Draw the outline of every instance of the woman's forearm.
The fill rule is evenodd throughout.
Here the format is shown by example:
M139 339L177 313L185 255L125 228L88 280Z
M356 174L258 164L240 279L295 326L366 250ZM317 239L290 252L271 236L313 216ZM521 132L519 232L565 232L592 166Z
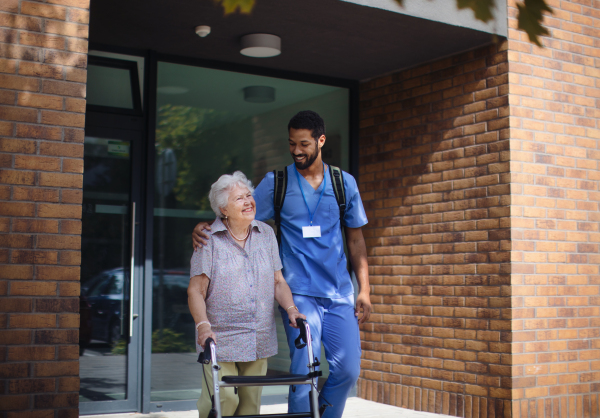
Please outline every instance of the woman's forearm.
M188 304L190 312L192 315L196 324L197 324L203 321L208 321L205 301L206 293L206 288L203 276L195 276L191 278L188 288Z
M294 306L294 302L293 297L291 291L280 270L275 272L275 299L283 309L287 309L291 306Z

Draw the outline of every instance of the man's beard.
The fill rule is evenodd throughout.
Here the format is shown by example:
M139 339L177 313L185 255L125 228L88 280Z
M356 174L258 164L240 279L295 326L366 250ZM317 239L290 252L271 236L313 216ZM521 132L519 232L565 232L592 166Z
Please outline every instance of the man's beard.
M293 159L294 157L294 162L298 170L303 170L308 168L314 163L318 156L321 149L317 146L315 153L310 156L303 154L295 156L292 154ZM305 156L307 157L305 161L303 162L299 162L295 161L295 157L299 157L297 156Z

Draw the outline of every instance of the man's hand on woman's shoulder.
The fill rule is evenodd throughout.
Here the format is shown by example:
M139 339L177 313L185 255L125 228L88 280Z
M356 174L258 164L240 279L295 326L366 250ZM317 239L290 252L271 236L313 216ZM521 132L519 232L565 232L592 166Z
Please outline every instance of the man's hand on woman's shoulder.
M211 225L207 222L201 222L197 224L192 233L192 238L194 251L206 245L209 238L207 231L211 231Z

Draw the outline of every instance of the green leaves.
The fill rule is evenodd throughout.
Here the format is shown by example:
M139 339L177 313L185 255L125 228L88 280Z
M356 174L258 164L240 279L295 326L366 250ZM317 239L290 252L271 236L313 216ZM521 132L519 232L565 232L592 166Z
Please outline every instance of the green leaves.
M493 13L492 11L495 5L495 0L456 0L458 9L463 9L468 8L472 9L475 15L475 18L481 21L486 22L490 21L493 17Z
M241 14L250 14L255 4L255 0L215 0L215 2L222 5L224 9L224 14L227 15L233 13L235 13L238 9Z
M548 35L549 33L547 29L541 25L543 18L543 11L553 13L552 9L546 4L545 0L524 0L524 4L519 2L517 5L519 11L518 18L518 28L527 33L530 41L541 47L542 45L539 36Z

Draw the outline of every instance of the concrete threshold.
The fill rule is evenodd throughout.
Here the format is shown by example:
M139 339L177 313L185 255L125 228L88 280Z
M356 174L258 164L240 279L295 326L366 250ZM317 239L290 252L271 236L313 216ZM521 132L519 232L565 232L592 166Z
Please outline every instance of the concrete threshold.
M357 397L353 397L348 399L344 413L342 418L446 418L450 418L450 416L425 412L416 411L365 400ZM149 414L130 413L122 414L88 415L84 416L86 418L198 418L198 413L196 409L192 411L162 412L156 412ZM287 404L278 404L276 405L265 405L261 407L261 414L285 413L287 410Z

